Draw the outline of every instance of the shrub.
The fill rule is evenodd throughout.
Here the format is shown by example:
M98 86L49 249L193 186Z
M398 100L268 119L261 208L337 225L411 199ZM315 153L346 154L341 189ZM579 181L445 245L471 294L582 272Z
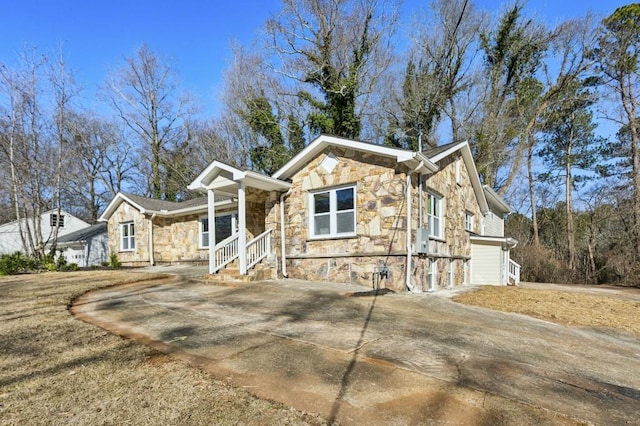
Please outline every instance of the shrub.
M116 253L112 253L110 256L109 265L113 268L117 268L121 267L121 262L120 262Z
M63 271L77 271L80 269L77 263L69 263L69 264L65 264L61 269Z
M522 281L549 283L575 283L581 280L574 274L562 261L558 259L550 249L540 245L530 245L527 244L516 247L512 252L514 260L522 265Z
M102 263L101 261L101 266L105 267L109 267L110 266L110 262L108 261L103 261Z
M22 272L28 268L29 261L20 252L16 252L12 254L5 254L0 257L0 275L13 275Z
M65 266L67 263L66 257L65 257L61 252L56 260L56 269L59 270L64 270Z

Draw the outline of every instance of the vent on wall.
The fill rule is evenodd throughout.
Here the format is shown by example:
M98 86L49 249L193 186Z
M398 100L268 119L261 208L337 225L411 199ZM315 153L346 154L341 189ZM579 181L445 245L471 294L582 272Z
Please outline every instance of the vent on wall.
M330 173L333 171L336 166L338 161L336 157L333 153L329 153L322 161L320 165L325 172Z

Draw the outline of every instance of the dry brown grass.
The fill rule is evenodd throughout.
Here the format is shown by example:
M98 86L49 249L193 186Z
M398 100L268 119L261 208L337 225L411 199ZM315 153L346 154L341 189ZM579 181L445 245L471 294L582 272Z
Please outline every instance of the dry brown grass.
M110 334L99 328L74 319L66 309L70 299L89 290L114 284L157 278L153 275L129 272L99 271L101 272L48 273L24 276L0 277L0 425L27 424L31 425L80 424L104 425L123 424L324 424L322 419L273 402L256 398L244 390L214 379L207 373L136 343Z
M622 330L640 335L640 323L638 319L640 312L640 302L613 297L588 294L576 292L508 287L484 286L476 291L465 293L452 298L457 302L505 312L517 313L562 324L574 326L601 327Z

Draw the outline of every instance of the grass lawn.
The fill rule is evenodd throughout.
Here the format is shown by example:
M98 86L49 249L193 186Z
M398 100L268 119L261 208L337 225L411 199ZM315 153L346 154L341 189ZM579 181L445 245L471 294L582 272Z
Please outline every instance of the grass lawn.
M484 286L475 291L467 292L453 298L454 301L465 304L484 307L495 310L522 314L541 319L566 325L616 329L640 335L640 302L615 297L586 294L580 292L536 289L518 287Z
M188 424L325 424L323 419L273 402L256 398L243 389L234 387L215 379L207 373L144 346L108 333L99 328L74 319L67 310L68 301L89 290L114 284L159 278L155 275L122 271L91 271L93 272L53 273L0 277L0 424L51 425L59 424L98 425L143 424L151 425Z

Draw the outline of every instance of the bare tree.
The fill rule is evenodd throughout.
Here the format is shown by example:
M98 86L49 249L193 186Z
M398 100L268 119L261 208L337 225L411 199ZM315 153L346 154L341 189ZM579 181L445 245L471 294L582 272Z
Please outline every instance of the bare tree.
M71 74L67 71L62 48L60 48L56 61L51 63L48 71L49 83L53 97L53 107L55 135L52 144L56 152L54 167L51 171L53 175L50 179L53 184L53 191L52 208L55 208L57 219L53 225L52 235L50 237L50 254L54 255L56 251L58 234L61 226L62 190L64 167L66 160L72 157L67 154L73 149L72 141L69 140L69 118L72 99L78 92Z
M634 222L633 231L635 261L640 260L640 121L639 117L640 107L638 98L640 86L640 64L638 58L640 51L640 4L636 3L621 7L603 21L603 30L594 53L599 62L599 68L603 77L607 92L615 94L620 112L619 126L627 128L630 142L629 152L632 165L633 211Z
M44 252L44 245L40 222L40 218L47 201L43 198L46 181L46 165L42 160L50 153L47 148L44 133L45 126L41 102L44 59L33 49L28 48L21 54L19 67L12 69L4 64L0 65L1 86L4 97L4 127L2 148L4 161L10 171L10 192L14 211L24 252L29 255L42 256Z
M167 159L167 155L186 141L185 123L194 112L191 100L179 91L177 76L165 60L161 58L144 43L136 52L135 56L125 58L125 65L111 75L106 84L104 97L137 139L141 156L149 165L149 191L154 198L174 198L166 189L167 168L174 164Z
M353 138L359 137L362 129L363 112L368 108L367 100L373 93L379 77L387 69L390 62L390 40L397 21L397 12L386 3L373 0L285 0L283 11L277 16L267 22L267 30L273 51L278 57L271 62L274 71L286 79L293 95L312 110L306 118L312 133L330 133Z
M390 116L392 140L386 140L395 145L407 146L417 149L418 126L422 128L426 136L426 143L434 146L438 144L436 132L439 123L446 118L450 121L452 139L456 140L460 139L462 122L458 114L458 97L469 88L474 74L473 64L478 51L477 42L477 35L484 26L484 18L475 8L474 4L468 0L434 0L430 5L430 14L418 15L411 34L416 34L412 38L413 46L411 56L407 65L400 96L393 96L400 107L390 111Z

